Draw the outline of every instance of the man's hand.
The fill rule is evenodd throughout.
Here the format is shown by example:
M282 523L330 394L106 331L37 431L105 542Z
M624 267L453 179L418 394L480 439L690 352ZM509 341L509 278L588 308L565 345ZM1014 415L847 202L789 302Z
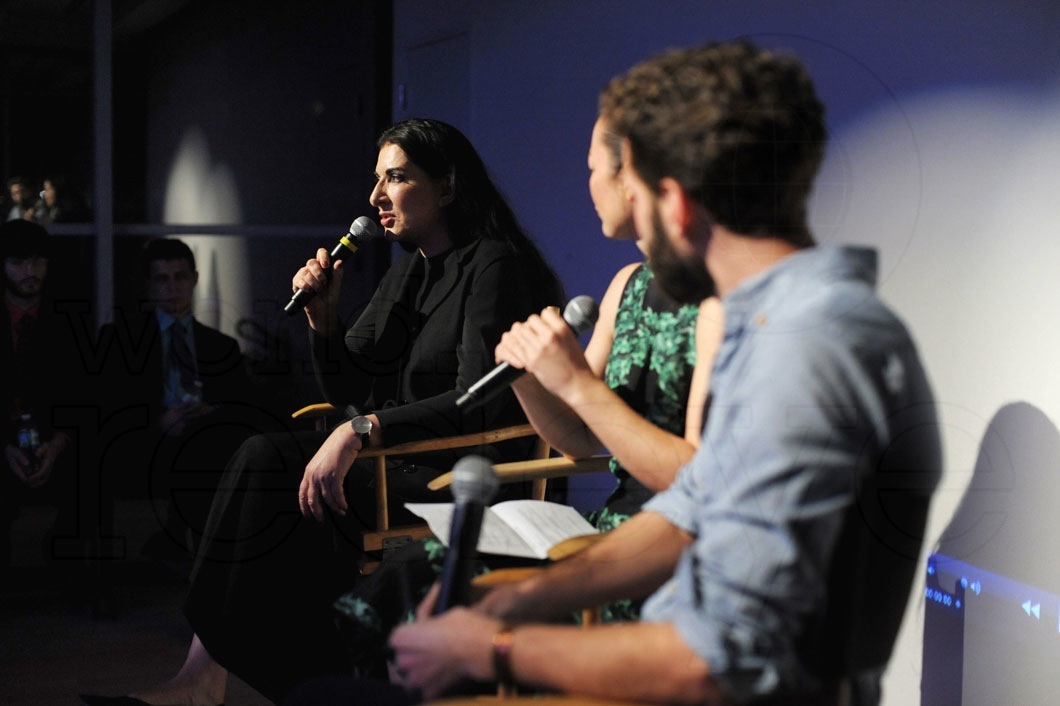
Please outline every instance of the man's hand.
M217 409L216 405L209 405L193 400L189 400L177 404L165 410L158 422L159 429L165 436L178 437L185 433L190 422L196 419L206 416Z
M68 443L68 439L65 435L57 434L54 438L46 442L42 443L38 451L38 458L40 465L38 472L31 473L31 459L27 458L25 451L11 444L5 446L4 452L8 467L14 476L28 487L37 487L44 484L50 477L57 459Z
M29 473L30 469L30 461L25 455L22 449L10 444L6 444L4 451L5 459L11 473L22 483L29 485L31 476Z
M59 433L49 441L42 443L39 450L40 468L38 472L29 477L28 486L35 487L43 484L50 478L55 466L56 460L66 447L69 441L65 434Z
M400 626L391 634L390 643L395 652L395 673L405 687L421 690L425 698L431 699L443 694L465 678L486 682L494 678L491 648L492 636L502 628L501 622L458 606L438 617Z

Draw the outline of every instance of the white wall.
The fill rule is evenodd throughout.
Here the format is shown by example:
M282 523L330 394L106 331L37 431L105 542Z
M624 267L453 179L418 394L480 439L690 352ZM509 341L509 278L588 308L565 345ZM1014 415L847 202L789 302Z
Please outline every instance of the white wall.
M1060 416L1060 317L1056 271L1060 256L1060 78L1060 3L998 2L841 3L816 0L798 3L751 0L737 4L687 0L467 1L395 0L395 85L405 85L405 107L395 106L395 119L439 111L468 133L527 226L536 235L572 293L601 294L613 271L637 256L629 246L605 243L587 193L585 157L598 91L611 76L661 49L746 35L765 45L791 48L806 59L828 109L833 142L818 188L813 224L820 242L872 244L881 251L881 293L908 323L918 341L941 406L946 473L929 522L928 549L940 539L979 462L988 424L1003 407L1018 401L1038 410L1054 428ZM917 584L884 688L887 706L918 705L923 582ZM437 41L460 48L451 65L453 94L437 90L439 52L434 52L429 96L417 90L416 55ZM1032 487L1055 468L1055 458L1021 458L1021 482ZM1001 501L1007 482L1000 484L994 523L1001 526L1026 513ZM1019 447L1024 441L1013 436L997 444Z

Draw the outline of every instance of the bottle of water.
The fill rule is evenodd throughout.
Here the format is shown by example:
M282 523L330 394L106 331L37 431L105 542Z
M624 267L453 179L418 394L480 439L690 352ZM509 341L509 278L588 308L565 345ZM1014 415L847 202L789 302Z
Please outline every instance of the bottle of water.
M200 380L197 379L193 381L191 389L185 389L180 401L186 403L202 404L203 400L203 395L202 391L203 385Z
M39 472L41 467L41 461L39 455L40 443L40 433L30 413L22 413L18 434L18 441L19 447L29 463L29 470L28 475L33 475Z

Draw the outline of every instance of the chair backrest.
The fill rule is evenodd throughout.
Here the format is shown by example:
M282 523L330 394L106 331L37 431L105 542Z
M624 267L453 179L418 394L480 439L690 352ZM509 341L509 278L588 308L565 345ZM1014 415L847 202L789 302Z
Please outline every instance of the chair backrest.
M609 470L610 455L601 455L580 459L573 459L565 457L549 457L549 448L545 446L537 449L533 457L528 460L494 464L493 468L501 483L509 483L530 481L532 485L531 497L537 500L545 500L547 480L565 478L575 475L604 472ZM452 472L438 476L427 484L429 489L438 490L448 487L452 480Z

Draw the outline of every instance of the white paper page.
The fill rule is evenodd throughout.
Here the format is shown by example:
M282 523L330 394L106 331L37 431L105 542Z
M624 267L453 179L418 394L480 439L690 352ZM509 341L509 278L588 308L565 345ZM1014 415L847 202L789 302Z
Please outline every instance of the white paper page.
M483 521L477 546L479 552L518 557L542 559L547 558L547 549L542 553L537 553L510 527L487 506L483 514ZM447 546L450 538L453 503L405 503L405 508L426 520L431 530L440 541Z
M552 502L535 500L511 500L492 506L492 511L520 535L539 558L546 558L548 550L557 543L575 536L594 534L598 531L573 507Z

